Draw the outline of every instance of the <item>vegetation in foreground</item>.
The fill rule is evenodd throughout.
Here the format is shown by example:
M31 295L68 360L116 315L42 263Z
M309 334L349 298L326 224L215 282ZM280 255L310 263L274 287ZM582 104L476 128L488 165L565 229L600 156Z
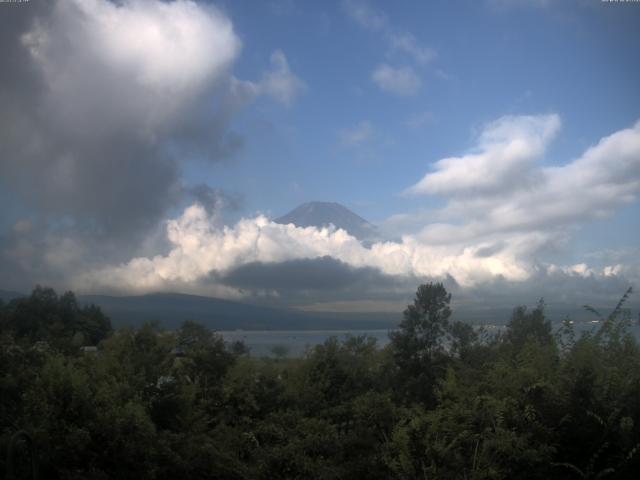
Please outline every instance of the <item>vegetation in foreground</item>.
M333 337L298 359L251 358L241 344L226 345L220 336L190 321L174 332L163 332L155 324L112 332L109 321L97 307L80 307L71 292L58 297L51 289L36 288L31 296L0 307L0 477L31 478L30 440L33 444L41 478L80 479L389 479L636 478L640 465L640 349L627 329L632 319L622 300L594 332L577 337L568 321L560 332L553 332L542 303L532 310L517 307L504 333L491 337L476 334L468 325L450 321L450 296L439 283L419 286L414 303L407 308L399 330L391 334L391 343L381 350L370 337L352 337L341 343Z

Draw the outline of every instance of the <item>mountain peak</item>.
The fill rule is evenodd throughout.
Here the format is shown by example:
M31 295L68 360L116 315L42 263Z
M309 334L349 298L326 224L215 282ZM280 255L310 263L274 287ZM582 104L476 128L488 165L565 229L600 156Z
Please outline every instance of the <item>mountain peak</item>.
M276 223L285 224L293 224L299 227L307 227L312 226L318 228L322 228L331 224L338 228L344 229L350 234L360 240L374 240L378 235L376 227L341 204L334 202L311 201L303 204L297 207L289 213L274 220Z

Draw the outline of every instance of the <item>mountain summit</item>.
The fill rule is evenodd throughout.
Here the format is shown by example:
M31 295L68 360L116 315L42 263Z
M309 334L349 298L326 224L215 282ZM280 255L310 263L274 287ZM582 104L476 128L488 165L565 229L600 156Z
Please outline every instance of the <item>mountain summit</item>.
M319 228L325 227L331 224L338 228L344 229L351 235L362 241L374 241L380 236L375 226L342 205L334 202L309 202L301 205L285 215L273 220L277 223L284 224L293 224L299 227L307 227L311 226Z

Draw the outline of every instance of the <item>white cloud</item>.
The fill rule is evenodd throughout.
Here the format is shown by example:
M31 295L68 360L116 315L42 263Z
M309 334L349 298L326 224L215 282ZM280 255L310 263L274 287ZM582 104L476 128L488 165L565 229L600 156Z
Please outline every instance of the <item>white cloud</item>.
M373 267L389 275L412 275L422 277L452 275L460 285L471 285L498 275L513 280L524 280L527 276L526 266L521 264L509 254L497 254L491 257L476 256L476 248L454 248L426 245L411 237L405 237L402 242L377 243L367 248L343 230L307 228L276 224L261 216L242 220L232 228L217 225L216 216L210 216L202 206L193 204L178 218L168 222L167 236L173 247L168 255L149 258L136 258L125 264L101 270L80 278L79 285L86 287L107 287L141 291L150 291L164 288L168 285L197 283L208 277L222 274L240 266L254 262L280 262L293 259L330 256L354 267Z
M373 128L369 121L363 121L353 128L343 129L339 135L341 144L344 146L349 146L351 147L360 145L371 139L373 132Z
M75 131L86 128L87 123L100 125L99 131L108 133L118 128L140 131L153 141L168 130L179 128L194 117L193 108L204 108L203 96L222 92L223 101L220 110L236 110L257 95L265 94L288 106L305 86L291 71L284 53L278 50L271 55L271 69L259 83L239 81L231 77L230 71L241 50L241 41L234 31L231 21L213 5L186 0L161 1L157 0L126 0L116 3L105 0L70 0L56 2L50 17L37 20L31 30L23 35L22 40L42 74L49 90L47 105L66 126Z
M407 66L396 68L390 66L386 64L381 64L376 68L372 74L372 80L377 84L379 88L390 93L402 96L411 96L416 94L419 90L422 83L420 78L411 67Z
M478 145L472 152L460 157L453 157L441 159L434 164L434 172L426 174L422 180L407 190L408 194L436 194L448 196L458 196L497 193L502 194L506 191L523 187L522 182L529 183L537 178L529 173L534 160L543 154L548 144L555 136L560 128L560 119L556 114L542 116L507 116L487 125L480 136Z
M156 134L158 129L166 128L201 92L224 80L242 45L229 19L212 6L185 0L162 2L155 0L126 0L119 4L103 0L70 0L55 3L50 18L37 20L33 28L23 36L23 42L28 48L34 61L40 68L50 92L48 99L50 107L73 128L83 128L88 119L101 123L110 130L120 123L122 128L132 128L134 124L148 134Z
M447 206L438 213L443 223L429 225L422 230L421 239L432 244L449 243L454 239L458 242L484 242L505 244L520 255L529 255L552 244L564 242L574 228L587 222L608 217L621 207L635 201L640 191L640 121L630 128L619 131L602 139L578 158L564 165L543 167L533 161L541 157L548 143L559 127L559 121L555 115L534 117L505 117L487 127L480 137L478 153L436 161L436 171L428 174L409 190L414 193L442 195L449 200Z

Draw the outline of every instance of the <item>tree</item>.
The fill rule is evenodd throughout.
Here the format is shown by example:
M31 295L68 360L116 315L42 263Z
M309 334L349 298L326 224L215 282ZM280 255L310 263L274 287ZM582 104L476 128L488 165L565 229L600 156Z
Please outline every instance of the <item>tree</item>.
M214 398L221 386L225 375L235 360L234 354L227 350L223 337L204 326L194 321L184 321L178 332L177 342L185 355L184 360L181 364L181 369L193 382L199 386L203 399L208 400Z
M398 378L402 380L405 392L411 398L433 404L434 398L433 391L436 379L443 374L446 367L446 356L444 350L444 341L449 328L451 294L447 292L442 283L428 283L419 286L413 304L409 305L403 314L404 318L399 327L398 331L390 333L391 345L394 359L398 372Z
M69 353L77 352L79 346L88 343L95 345L110 335L112 331L109 318L95 305L83 306L79 305L75 296L72 292L67 292L60 296L51 288L37 286L29 297L14 299L4 309L2 327L12 332L17 340L29 343L40 341L48 341L56 350Z
M460 321L456 321L450 324L449 331L451 338L451 353L465 361L469 355L469 351L476 343L478 336L472 325Z
M535 309L528 312L526 306L520 306L514 309L511 319L507 325L505 337L506 341L513 346L516 352L520 351L524 346L527 341L533 341L543 345L548 345L553 343L554 339L552 333L551 323L546 319L544 311L545 306L542 298L538 303Z

